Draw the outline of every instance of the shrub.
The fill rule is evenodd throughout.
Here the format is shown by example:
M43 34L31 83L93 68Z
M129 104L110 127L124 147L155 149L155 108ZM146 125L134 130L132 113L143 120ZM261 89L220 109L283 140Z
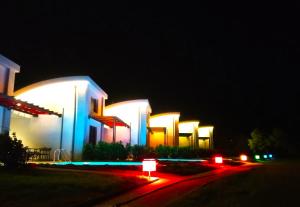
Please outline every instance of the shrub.
M126 159L128 154L126 148L122 145L121 141L120 143L108 143L100 141L95 145L90 144L86 144L83 149L83 160L122 160Z
M94 160L95 158L95 150L93 145L91 144L86 144L83 149L83 155L82 153L83 160Z
M135 145L131 147L131 152L135 160L141 160L145 158L155 158L156 156L156 155L153 149L145 146Z
M198 148L194 149L190 147L176 147L164 146L160 145L155 148L155 152L157 156L157 157L162 158L199 158L208 157L212 155L213 151L208 149L202 149Z
M83 151L83 160L125 160L128 156L132 158L132 157L136 160L142 160L145 158L199 158L208 157L212 155L213 150L201 149L194 149L190 147L174 147L158 145L155 149L145 146L136 145L132 146L128 144L124 147L122 143L114 143L98 142L95 146L88 144L85 145Z
M0 135L0 162L4 163L4 166L8 168L16 168L25 165L26 161L26 149L23 145L21 140L18 140L15 134L13 134L13 138L9 136L8 131L7 133L1 134Z
M161 145L160 145L156 147L155 150L156 155L160 158L168 158L170 155L170 147Z
M107 143L101 141L99 142L95 145L95 159L98 160L110 160L110 158L109 153L110 155L109 149L109 145L111 144Z
M127 158L127 154L128 154L125 148L121 142L117 143L112 143L110 146L110 151L111 159L116 160L123 160Z

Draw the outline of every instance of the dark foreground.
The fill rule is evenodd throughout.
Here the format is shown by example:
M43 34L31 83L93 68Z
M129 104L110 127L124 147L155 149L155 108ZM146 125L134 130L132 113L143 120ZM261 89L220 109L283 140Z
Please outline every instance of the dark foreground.
M19 206L53 206L57 207L64 206L75 206L88 203L92 199L102 200L115 194L126 191L140 185L148 183L147 179L142 179L136 176L122 176L103 174L81 172L44 170L33 169L13 171L4 170L0 168L0 206L18 207Z
M238 174L243 172L248 171L260 165L249 163L248 164L235 166L225 165L218 165L216 169L211 171L194 175L184 176L173 176L165 174L159 173L156 175L160 178L158 181L126 193L101 203L95 206L103 206L104 207L111 206L144 207L142 206L152 207L167 206L180 200L180 198L184 198L194 191L204 186L213 181L218 180L231 175Z
M171 203L169 206L176 207L199 206L203 207L212 206L241 206L245 207L262 206L300 206L300 160L294 160L292 161L274 161L266 162L260 167L238 174L237 174L217 180L207 185L197 189L184 197Z

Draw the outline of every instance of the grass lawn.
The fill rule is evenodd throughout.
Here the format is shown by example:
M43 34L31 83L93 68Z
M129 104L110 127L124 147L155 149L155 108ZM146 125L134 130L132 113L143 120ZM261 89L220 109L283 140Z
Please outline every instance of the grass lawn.
M175 174L184 176L186 175L190 175L197 174L209 171L214 169L216 168L196 163L192 163L194 162L189 163L185 162L175 162L177 163L171 162L162 162L161 165L158 166L158 171L161 172Z
M198 206L205 207L233 206L236 207L241 206L245 207L264 206L300 206L300 198L299 194L300 190L300 163L298 159L293 161L275 161L265 162L263 166L252 170L245 173L231 176L211 183L193 192L184 198L169 206L176 207Z
M108 175L103 175L90 173L74 172L64 172L40 170L36 169L17 171L8 171L0 168L0 206L8 206L12 207L17 206L71 206L78 205L96 198L99 199L104 199L113 194L121 192L133 187L146 183L147 179L141 179L137 177L120 177Z

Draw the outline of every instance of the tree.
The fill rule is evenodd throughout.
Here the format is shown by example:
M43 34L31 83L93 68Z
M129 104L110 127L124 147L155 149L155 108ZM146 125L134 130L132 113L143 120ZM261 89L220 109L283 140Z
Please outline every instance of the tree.
M257 128L251 132L251 139L248 140L250 149L255 153L277 152L281 152L281 153L288 150L287 147L287 136L284 131L278 128L274 128L270 131L259 129Z
M0 135L0 162L4 163L4 166L8 168L16 168L26 164L26 149L23 145L21 140L18 140L15 134L13 134L13 138L9 136L8 131L7 133L1 134Z

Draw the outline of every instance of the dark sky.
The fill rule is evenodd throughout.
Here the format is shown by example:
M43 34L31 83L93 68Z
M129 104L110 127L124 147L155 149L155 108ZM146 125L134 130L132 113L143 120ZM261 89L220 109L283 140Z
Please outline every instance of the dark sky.
M294 133L299 119L299 77L297 72L300 68L299 55L300 50L299 13L299 5L275 4L236 4L211 2L211 4L177 4L173 2L168 4L120 4L115 2L111 5L104 4L78 3L61 1L24 1L19 4L9 0L9 4L1 3L0 53L21 65L21 73L17 75L16 84L17 89L31 83L46 79L68 75L90 75L109 95L109 103L128 99L149 98L154 113L170 111L180 111L182 119L199 119L205 124L212 124L216 126L216 134L220 139L235 136L240 133L247 133L257 126L272 127L283 127Z

